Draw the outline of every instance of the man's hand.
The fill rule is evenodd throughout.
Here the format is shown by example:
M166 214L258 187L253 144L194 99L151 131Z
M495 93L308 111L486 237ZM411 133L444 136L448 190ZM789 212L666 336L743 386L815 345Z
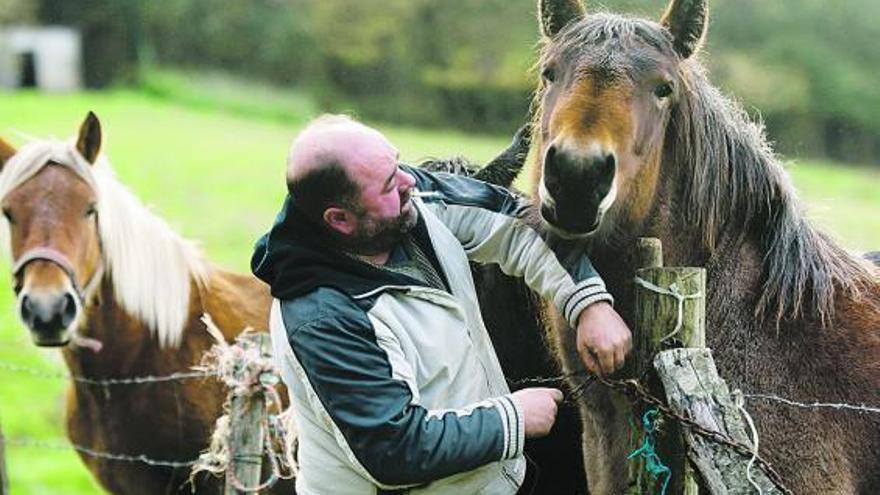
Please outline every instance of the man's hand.
M512 396L522 410L524 417L525 437L530 438L543 437L549 433L555 421L558 409L557 404L562 401L563 395L560 390L552 388L526 388L514 392Z
M588 305L580 314L578 318L576 343L578 353L588 370L599 375L610 374L623 366L626 356L632 348L632 335L626 324L608 302L602 301Z

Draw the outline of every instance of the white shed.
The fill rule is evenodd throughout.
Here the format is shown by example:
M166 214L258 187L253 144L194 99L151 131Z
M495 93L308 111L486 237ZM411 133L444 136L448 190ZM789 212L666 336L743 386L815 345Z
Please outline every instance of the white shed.
M77 30L67 27L49 26L47 27L0 27L0 87L11 88L30 87L52 92L65 92L77 90L82 87L82 62L81 35Z

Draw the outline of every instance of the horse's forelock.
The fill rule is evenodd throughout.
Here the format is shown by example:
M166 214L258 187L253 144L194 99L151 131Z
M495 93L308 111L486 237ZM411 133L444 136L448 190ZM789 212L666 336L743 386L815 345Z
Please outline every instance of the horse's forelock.
M578 58L587 51L605 49L611 54L617 56L624 54L620 47L627 47L627 51L638 50L642 47L651 47L659 53L670 58L676 58L671 35L660 24L645 19L623 15L599 12L590 14L568 25L552 39L545 38L540 48L539 65L555 58ZM578 60L567 60L572 63Z
M42 140L40 141L32 141L24 145L11 157L7 161L0 172L0 201L19 186L38 173L50 163L54 162L66 166L79 175L89 184L93 184L89 171L83 168L82 158L78 156L70 143L57 140ZM8 220L4 216L0 221L0 251L7 256L11 256L10 232Z

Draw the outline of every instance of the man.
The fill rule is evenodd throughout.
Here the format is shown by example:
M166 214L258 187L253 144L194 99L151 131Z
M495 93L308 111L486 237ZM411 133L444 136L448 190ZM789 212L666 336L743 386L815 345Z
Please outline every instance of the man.
M431 173L399 164L397 150L379 132L343 116L323 116L312 122L293 142L288 157L287 183L290 193L272 229L258 241L252 264L253 272L271 286L274 299L270 324L275 354L290 392L299 430L299 472L296 489L300 495L385 493L406 489L408 493L491 494L515 493L525 474L524 439L548 434L563 394L557 389L531 388L510 393L480 315L468 260L497 263L505 273L523 277L530 286L552 302L576 329L585 364L594 371L610 372L621 366L630 347L630 332L610 306L611 297L585 257L566 270L537 233L518 219L525 201L506 190L463 177Z

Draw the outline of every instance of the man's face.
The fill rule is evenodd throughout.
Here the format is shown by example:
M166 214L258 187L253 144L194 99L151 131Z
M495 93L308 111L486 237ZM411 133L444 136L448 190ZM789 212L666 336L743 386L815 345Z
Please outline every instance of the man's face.
M398 165L399 152L383 138L363 151L362 156L349 170L354 180L360 187L360 199L353 209L358 224L350 237L351 248L362 254L372 254L386 251L393 247L417 222L417 211L411 200L411 192L415 183L414 178L400 169Z

